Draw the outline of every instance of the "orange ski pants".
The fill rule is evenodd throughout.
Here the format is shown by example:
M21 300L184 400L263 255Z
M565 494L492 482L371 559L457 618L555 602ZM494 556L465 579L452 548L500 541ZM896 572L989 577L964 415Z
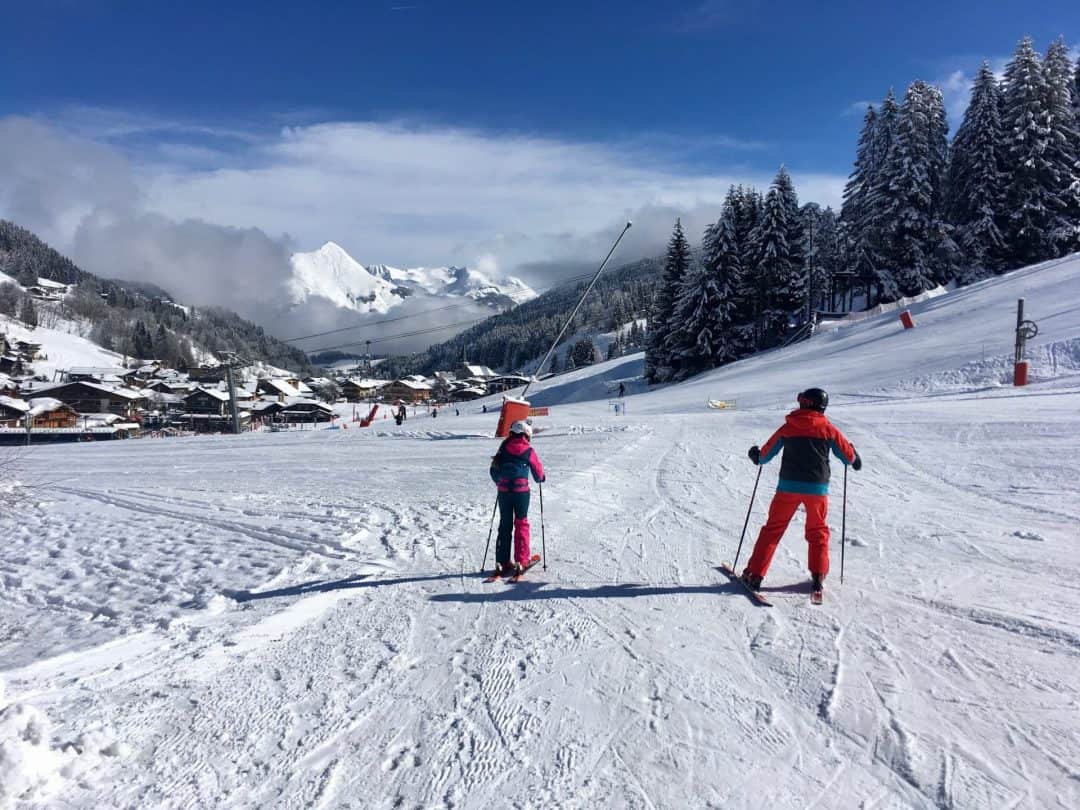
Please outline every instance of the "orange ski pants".
M828 496L777 491L770 505L767 520L760 532L747 568L752 573L764 578L780 540L800 504L805 507L806 515L805 535L808 545L808 565L810 573L825 575L829 569L829 542L830 534L827 522Z

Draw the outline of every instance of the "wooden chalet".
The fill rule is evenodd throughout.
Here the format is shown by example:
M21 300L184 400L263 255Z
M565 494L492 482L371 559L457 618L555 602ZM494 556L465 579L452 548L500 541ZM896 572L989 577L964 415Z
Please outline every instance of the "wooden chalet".
M226 368L223 366L199 366L190 368L187 371L191 381L199 383L212 383L223 382L226 378Z
M300 396L300 391L290 380L280 379L263 378L258 380L256 387L256 393L263 396L268 396L277 397L280 401L290 397L296 397Z
M42 347L41 344L23 340L18 340L14 342L14 350L21 355L26 362L32 362L41 352Z
M490 393L501 393L515 388L524 386L528 384L530 380L529 378L521 375L511 374L505 374L487 380L487 388Z
M484 387L470 386L454 386L447 394L449 401L454 402L461 402L474 400L488 395L488 391Z
M32 429L70 429L79 427L79 415L74 408L53 397L42 397L31 399L28 403Z
M455 376L460 380L475 378L482 380L488 380L499 375L488 367L483 365L463 363L454 370Z
M351 378L340 385L342 396L350 402L356 402L369 400L375 397L389 382L384 380Z
M230 414L228 393L217 389L199 387L183 398L188 414L226 416Z
M141 393L125 387L84 381L51 385L33 390L36 396L46 396L58 399L81 414L100 413L113 413L134 420L145 403L145 398Z
M23 400L10 396L4 395L0 395L0 426L5 427L14 428L23 427L25 424L25 417L30 408L29 404Z
M432 385L408 379L399 379L385 386L380 392L384 401L395 401L400 400L410 403L427 402L432 396L433 392Z
M184 425L197 432L232 432L232 424L228 393L218 389L198 387L184 398L187 414L175 418L175 424ZM238 414L242 431L250 427L251 411L241 409Z
M20 376L25 374L26 369L23 360L20 356L9 351L0 356L0 373Z
M134 377L134 370L117 367L74 367L58 371L62 382L89 382L107 384L123 383Z
M292 399L279 404L283 406L273 417L273 421L294 424L330 422L337 418L333 408L325 403L307 399Z

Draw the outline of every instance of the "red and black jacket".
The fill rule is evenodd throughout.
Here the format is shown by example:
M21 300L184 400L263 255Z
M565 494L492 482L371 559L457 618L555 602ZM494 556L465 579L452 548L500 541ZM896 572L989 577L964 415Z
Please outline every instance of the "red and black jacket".
M829 454L830 450L845 465L852 463L856 456L856 451L849 441L829 420L824 414L816 410L800 408L787 415L783 426L774 433L760 450L759 464L768 463L782 448L783 452L777 490L812 495L827 495L830 476Z

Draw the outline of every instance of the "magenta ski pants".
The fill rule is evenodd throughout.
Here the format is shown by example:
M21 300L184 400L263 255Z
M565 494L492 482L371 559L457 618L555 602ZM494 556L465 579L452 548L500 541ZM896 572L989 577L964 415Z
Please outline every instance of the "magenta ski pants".
M523 565L527 564L530 558L530 525L527 517L531 493L526 492L501 492L497 495L500 514L496 548L496 562L505 568L510 562L510 552L511 534L514 541L514 561Z

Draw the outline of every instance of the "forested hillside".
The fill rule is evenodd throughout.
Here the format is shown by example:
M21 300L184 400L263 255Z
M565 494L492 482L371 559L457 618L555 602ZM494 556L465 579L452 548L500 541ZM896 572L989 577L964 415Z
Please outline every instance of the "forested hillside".
M411 357L392 357L379 368L386 377L414 372L428 374L460 364L462 359L503 370L514 370L545 353L580 297L589 279L585 279L559 286L507 312L493 316L447 340ZM604 273L576 317L571 332L584 329L599 331L611 330L636 318L644 317L651 303L661 265L661 259L649 257Z
M732 189L717 221L702 236L702 262L692 262L688 237L676 222L650 315L645 375L652 382L679 379L788 342L806 334L815 309L849 309L855 300L867 306L919 294L940 285L964 285L1010 269L1080 251L1080 72L1062 39L1055 40L1041 58L1029 37L1020 41L1000 81L985 61L972 87L970 104L950 144L942 90L919 79L911 83L898 104L891 89L879 107L868 106L839 218L812 205L800 207L794 185L782 166L765 196L753 190Z
M26 288L37 286L39 279L75 286L60 300L53 303L35 302L14 284L0 284L0 312L23 320L45 318L89 325L87 337L107 349L140 358L156 358L175 366L197 362L202 355L236 351L245 361L257 361L298 371L311 370L311 365L304 353L266 334L262 328L229 311L218 307L190 308L173 301L167 291L150 284L102 279L82 269L27 230L5 220L0 220L0 270Z

